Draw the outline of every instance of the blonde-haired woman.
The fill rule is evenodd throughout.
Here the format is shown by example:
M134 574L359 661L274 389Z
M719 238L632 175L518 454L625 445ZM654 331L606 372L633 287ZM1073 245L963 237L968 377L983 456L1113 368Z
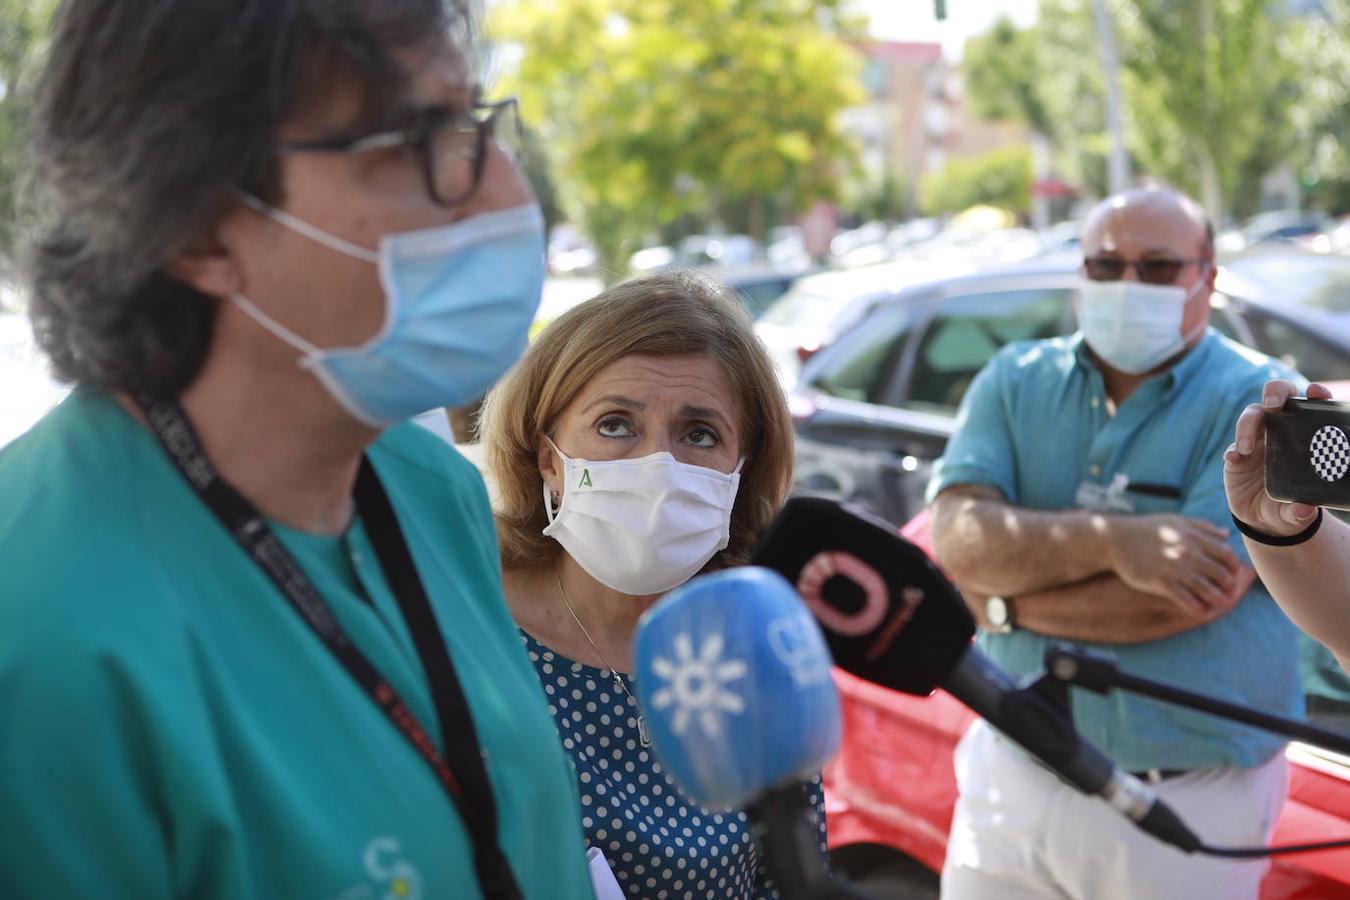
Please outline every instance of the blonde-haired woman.
M770 363L742 310L716 282L693 272L674 272L622 283L555 320L487 399L480 427L487 464L500 492L497 513L507 599L544 688L565 748L575 763L587 839L605 854L629 897L760 899L777 896L761 865L742 811L707 811L683 796L655 759L634 697L632 645L637 620L660 596L703 571L745 563L758 531L771 520L791 489L793 445L790 417ZM825 852L823 807L818 782L811 787Z

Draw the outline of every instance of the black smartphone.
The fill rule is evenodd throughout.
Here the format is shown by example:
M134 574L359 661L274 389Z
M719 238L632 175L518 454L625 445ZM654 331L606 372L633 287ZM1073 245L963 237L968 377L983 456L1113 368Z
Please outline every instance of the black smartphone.
M1280 411L1266 413L1266 492L1272 499L1350 510L1350 403L1327 400L1291 398Z

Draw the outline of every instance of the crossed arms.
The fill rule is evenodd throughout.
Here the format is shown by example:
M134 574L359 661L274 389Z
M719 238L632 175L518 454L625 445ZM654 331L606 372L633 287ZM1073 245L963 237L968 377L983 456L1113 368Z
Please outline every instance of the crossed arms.
M1226 541L1227 531L1206 520L1170 514L1136 516L1108 514L1084 510L1046 511L1012 506L997 489L973 485L956 485L941 492L933 503L933 543L938 562L960 589L982 625L985 602L990 594L1014 598L1018 627L1064 639L1126 644L1161 639L1213 621L1229 612L1252 584L1256 572L1241 563Z

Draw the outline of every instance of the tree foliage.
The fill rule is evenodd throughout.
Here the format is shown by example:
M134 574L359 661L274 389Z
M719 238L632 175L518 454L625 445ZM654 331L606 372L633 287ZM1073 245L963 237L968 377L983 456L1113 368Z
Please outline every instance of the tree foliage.
M1260 200L1260 179L1278 164L1313 165L1312 177L1328 179L1328 195L1335 194L1335 171L1346 171L1337 154L1345 147L1350 63L1350 0L1325 0L1325 15L1290 16L1282 4L1261 0L1107 0L1118 32L1127 115L1127 143L1139 171L1168 180L1203 200L1216 220L1252 212ZM1095 193L1104 193L1104 159L1109 145L1104 122L1104 90L1090 0L1042 0L1038 24L1024 30L1002 21L968 45L965 64L968 89L975 112L987 117L1020 119L1050 135L1056 148L1056 168L1069 180L1085 184Z
M1350 0L1322 0L1326 16L1312 21L1307 37L1305 56L1307 75L1304 81L1304 98L1297 111L1296 125L1306 134L1311 150L1300 174L1307 188L1309 202L1327 211L1350 212L1350 114L1346 111L1350 103L1350 18Z
M1031 128L1046 135L1055 129L1047 105L1046 80L1049 68L1041 47L1042 35L1039 30L1018 28L1007 16L1001 16L985 34L972 37L965 47L966 85L975 114L987 119L1014 119L1026 122Z
M1009 146L967 159L952 160L940 170L925 177L920 187L920 203L925 215L936 215L956 212L980 204L995 206L1015 213L1024 214L1029 210L1032 167L1030 151L1026 146Z
M1104 87L1088 0L1041 0L1037 24L1021 30L1006 19L998 20L985 35L976 36L967 43L963 64L968 96L974 112L983 118L1020 120L1048 137L1054 150L1053 170L1062 178L1099 194L1106 190L1105 161L1109 146L1105 130Z
M912 188L908 180L899 177L894 167L887 166L878 184L864 187L854 202L853 207L859 217L866 221L879 220L901 220L911 215L915 206Z
M23 126L26 115L29 78L44 40L55 4L53 0L0 0L0 274L10 267L16 230L15 217L16 204L25 155Z
M1120 0L1118 5L1126 94L1131 114L1132 149L1146 169L1198 195L1216 221L1224 221L1226 211L1251 212L1259 201L1259 184L1250 183L1290 155L1298 144L1291 112L1300 99L1300 21L1288 18L1267 0L1194 0L1185 4L1163 0Z
M517 0L497 6L487 31L501 46L519 48L519 64L505 74L503 87L520 95L525 116L539 129L556 164L564 205L586 228L611 263L623 259L642 237L681 217L706 215L730 202L746 206L751 229L762 231L767 200L800 209L816 198L832 196L853 152L837 120L838 111L860 101L859 58L844 40L850 28L836 0Z

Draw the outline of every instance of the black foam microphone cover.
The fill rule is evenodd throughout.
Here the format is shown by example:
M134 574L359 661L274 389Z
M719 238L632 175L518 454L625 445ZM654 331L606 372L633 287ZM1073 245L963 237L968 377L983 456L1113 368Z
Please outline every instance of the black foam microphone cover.
M777 570L793 584L821 625L836 664L853 675L907 694L926 696L946 678L971 642L976 625L959 592L918 547L902 537L891 524L826 498L793 497L763 535L752 555L752 563Z

